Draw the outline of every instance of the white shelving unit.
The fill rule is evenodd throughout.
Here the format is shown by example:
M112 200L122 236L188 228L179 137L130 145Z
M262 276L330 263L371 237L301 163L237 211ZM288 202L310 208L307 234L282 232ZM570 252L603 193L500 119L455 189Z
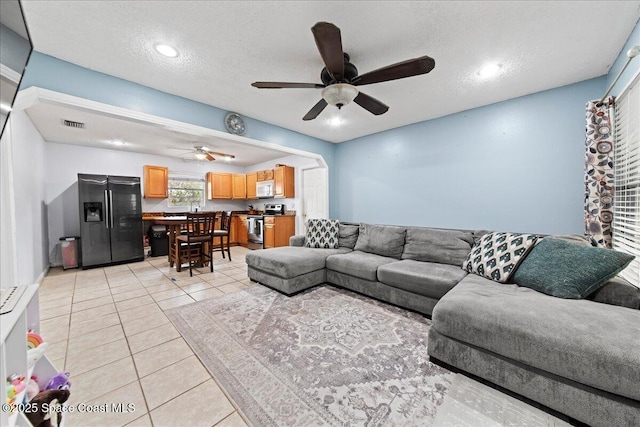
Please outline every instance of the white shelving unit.
M50 378L56 375L58 371L49 360L45 354L32 369L27 369L27 331L31 330L40 334L38 284L28 285L14 309L0 316L0 328L2 340L0 346L0 380L1 384L0 388L2 403L6 403L7 391L6 378L13 374L24 376L27 380L33 375L37 376L39 388L43 389ZM31 427L31 424L23 413L8 413L0 410L0 426L6 426ZM24 399L24 391L16 397L15 403L22 403ZM46 337L42 338L46 343Z

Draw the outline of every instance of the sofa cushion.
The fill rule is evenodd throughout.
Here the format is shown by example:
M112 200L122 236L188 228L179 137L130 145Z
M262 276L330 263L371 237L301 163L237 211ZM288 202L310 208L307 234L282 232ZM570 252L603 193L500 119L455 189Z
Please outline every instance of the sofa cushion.
M307 222L307 230L305 240L305 247L313 248L338 249L339 224L339 220L319 219L309 219Z
M405 240L405 227L380 225L360 224L358 238L354 250L376 254L378 255L400 259L403 251Z
M601 303L615 305L635 309L640 309L640 289L621 277L615 277L611 279L595 292L588 296L587 298L593 301Z
M354 251L344 254L332 255L327 258L326 263L327 269L357 277L372 281L377 281L377 270L379 266L397 261L396 259L360 251Z
M469 344L547 372L603 390L633 399L640 400L640 340L640 311L583 300L571 300L556 298L513 284L501 284L470 274L443 297L434 308L432 319L435 330L442 335Z
M326 263L326 259L329 255L349 252L350 250L345 248L331 249L321 249L301 247L290 247L280 247L268 249L249 251L246 255L246 261L249 266L285 279L291 278L320 269L325 268Z
M357 225L339 223L339 247L345 247L351 249L355 247L356 242L358 238L359 230L359 226Z
M521 286L525 286L546 294L562 298L584 298L594 292L628 265L635 257L610 249L591 247L558 239L547 237L540 242L522 262L520 266L513 276L513 281Z
M519 264L524 258L534 245L537 239L537 235L501 232L494 232L486 234L478 241L473 246L462 266L467 272L476 274L496 281L502 283L507 283L512 275L516 270Z
M439 299L468 274L458 266L438 263L425 262L412 260L403 260L383 265L378 268L378 280L383 283L414 293L432 298Z
M406 231L406 238L402 258L405 259L460 266L470 252L474 241L472 232L468 232L452 230L412 227L408 227Z

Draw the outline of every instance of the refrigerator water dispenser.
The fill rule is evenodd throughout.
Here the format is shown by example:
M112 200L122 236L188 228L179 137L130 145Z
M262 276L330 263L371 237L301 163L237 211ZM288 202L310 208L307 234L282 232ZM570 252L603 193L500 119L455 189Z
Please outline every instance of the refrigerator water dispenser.
M103 206L102 202L85 202L84 205L84 222L101 222L103 215Z

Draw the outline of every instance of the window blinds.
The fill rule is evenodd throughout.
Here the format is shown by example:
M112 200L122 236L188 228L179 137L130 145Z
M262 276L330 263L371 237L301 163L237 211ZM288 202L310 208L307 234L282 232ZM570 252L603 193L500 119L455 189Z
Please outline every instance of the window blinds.
M615 185L612 231L613 236L612 245L614 249L634 255L637 257L620 275L636 286L640 287L640 83L640 77L636 77L630 87L616 100L615 108L614 163Z

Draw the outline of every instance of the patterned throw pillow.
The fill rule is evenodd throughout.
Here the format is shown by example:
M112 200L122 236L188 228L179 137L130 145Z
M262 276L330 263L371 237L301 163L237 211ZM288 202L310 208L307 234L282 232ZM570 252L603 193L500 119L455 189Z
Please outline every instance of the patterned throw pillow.
M305 241L305 247L316 248L339 248L339 220L317 219L309 219L307 222L307 231Z
M519 264L534 245L538 237L537 235L500 232L486 233L480 240L476 242L464 263L463 267L467 272L476 274L493 280L502 283L507 283Z

